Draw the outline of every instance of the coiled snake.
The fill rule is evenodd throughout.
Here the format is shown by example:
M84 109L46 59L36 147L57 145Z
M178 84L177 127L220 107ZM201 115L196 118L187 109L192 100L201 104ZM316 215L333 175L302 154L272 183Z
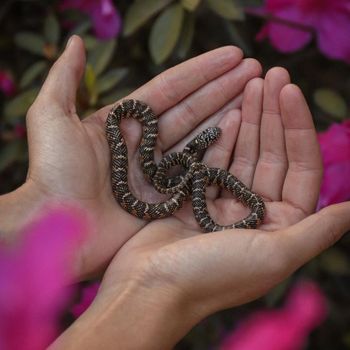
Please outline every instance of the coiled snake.
M251 191L239 180L227 171L219 168L211 168L199 161L198 156L199 151L204 150L210 145L217 140L221 133L219 128L214 127L206 129L189 142L182 152L171 153L163 158L157 166L154 160L154 150L158 133L158 123L157 118L149 106L142 102L133 99L124 101L112 108L108 115L106 123L106 134L111 153L112 181L112 191L118 203L128 212L139 218L149 220L171 216L176 210L180 209L184 201L191 195L194 214L199 226L206 232L216 231L233 228L255 228L264 220L265 208L263 200L256 194ZM143 135L139 147L140 164L145 177L160 193L171 194L170 198L163 202L155 203L149 203L139 200L131 193L128 183L128 157L127 148L120 129L121 119L132 117L139 121L143 128ZM213 221L208 212L205 195L205 190L208 185L216 185L228 190L242 203L251 209L251 213L245 218L233 224L224 226L218 224ZM186 170L185 175L167 178L167 171L174 165L180 165Z

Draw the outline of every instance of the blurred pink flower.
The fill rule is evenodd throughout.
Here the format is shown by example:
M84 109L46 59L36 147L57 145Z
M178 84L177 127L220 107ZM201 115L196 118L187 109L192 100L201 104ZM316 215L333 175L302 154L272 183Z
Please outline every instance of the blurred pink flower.
M334 124L326 131L319 134L319 138L324 166L324 173L318 206L319 209L328 205L348 200L350 199L350 120L347 120L340 124Z
M10 97L11 96L16 92L16 88L13 80L11 76L5 71L1 71L0 69L0 89L5 95L6 96Z
M325 319L327 311L326 300L324 296L316 284L309 282L301 282L292 290L284 307L278 310L261 311L254 314L240 324L236 330L226 339L219 350L301 350L309 333Z
M24 125L20 124L16 124L14 128L14 133L16 137L16 138L21 139L25 138L27 132L26 131L26 127Z
M258 39L269 38L273 46L278 50L285 53L293 52L302 48L312 40L312 29L316 34L317 42L320 49L323 54L331 58L344 60L350 64L350 42L349 38L350 28L350 5L349 0L266 0L263 10L268 13L280 19L300 24L305 26L310 27L310 31L305 30L272 20L265 25L257 36Z
M120 33L121 29L121 17L117 9L113 4L112 0L63 0L60 6L60 10L73 9L77 9L85 13L91 17L92 23L97 37L103 39L108 39L116 37Z
M0 349L23 350L37 350L44 349L57 335L60 315L71 294L71 288L66 287L71 283L72 273L69 262L74 250L83 238L84 224L80 214L71 210L56 209L50 212L23 232L23 239L19 245L8 247L0 246Z
M71 311L73 315L76 319L77 318L82 314L84 313L86 309L90 306L97 294L100 284L98 281L87 286L82 289L82 295L80 301L72 307Z

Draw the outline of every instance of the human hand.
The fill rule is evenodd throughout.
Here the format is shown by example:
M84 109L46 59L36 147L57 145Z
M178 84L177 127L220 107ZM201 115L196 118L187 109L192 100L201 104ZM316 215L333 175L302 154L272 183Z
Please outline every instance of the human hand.
M84 69L85 55L82 40L74 35L65 51L52 68L36 100L28 112L27 119L30 164L26 183L18 193L25 194L30 197L25 210L34 210L41 205L48 202L69 203L82 208L86 211L90 226L95 228L77 255L76 273L79 278L94 273L104 267L120 247L147 223L123 211L113 198L110 181L110 154L105 135L105 122L110 106L105 107L81 121L76 113L75 104L75 96ZM253 59L242 59L242 50L232 47L225 47L202 55L168 70L146 84L127 97L141 100L151 105L157 115L161 117L159 121L160 136L156 152L158 156L181 141L193 128L209 117L220 121L224 109L240 107L243 88L250 79L259 75L261 71L260 65ZM141 126L131 120L123 122L122 129L129 151L130 169L139 169L137 148L141 133ZM160 198L144 181L141 171L132 170L130 179L132 191L141 199L151 201ZM16 217L28 217L23 214Z
M155 256L159 259L165 259L158 266L183 266L185 276L189 274L187 264L193 265L198 257L197 269L207 268L211 250L214 258L217 253L220 257L220 261L224 264L223 253L227 253L227 259L234 259L226 266L238 266L234 282L244 286L251 280L255 281L264 276L260 283L255 283L250 292L244 291L245 300L237 300L238 304L258 296L272 286L271 279L275 275L274 268L280 270L282 260L292 254L275 248L276 241L283 240L284 235L274 232L288 229L313 213L317 202L322 174L322 164L317 136L309 109L299 88L291 84L288 73L283 68L273 68L266 75L265 79L255 78L247 84L243 97L242 110L229 110L218 124L224 130L220 140L206 151L203 161L208 165L227 169L239 178L250 188L264 198L266 206L266 214L264 222L257 230L231 230L203 235L195 220L189 203L172 217L153 222L131 239L118 253L110 266L109 271L128 271L128 265L135 266L140 249L147 258ZM210 187L207 194L208 209L214 219L221 224L229 224L246 215L246 209L227 193ZM245 270L249 268L257 269L260 273L253 277ZM209 266L213 271L222 271L223 267L214 264ZM203 271L202 279L209 280L208 275ZM189 283L199 277L194 275ZM215 286L219 283L208 283ZM199 132L195 129L192 134Z
M255 79L248 83L244 94L241 119L239 111L229 113L229 117L222 119L221 123L227 123L220 144L207 151L206 160L209 165L214 159L217 166L228 167L250 187L265 197L267 218L258 230L237 229L205 234L200 233L188 210L184 209L178 216L152 222L134 236L119 250L106 272L98 295L91 307L59 341L65 341L69 335L86 328L99 330L98 342L107 349L117 342L126 346L120 348L169 349L198 322L216 311L248 302L261 296L303 264L337 241L346 230L350 229L350 202L329 207L311 216L317 200L322 171L316 134L308 107L299 89L289 83L289 76L283 69L275 68L267 73L265 80ZM221 196L215 191L209 191L212 215L220 222L236 220L243 211L234 200L228 198L225 192ZM83 336L80 344L85 344L86 339L93 350L94 340ZM232 164L229 159L236 139L237 139ZM138 335L142 328L143 334L142 340ZM225 204L232 213L226 212ZM220 203L215 209L216 201Z

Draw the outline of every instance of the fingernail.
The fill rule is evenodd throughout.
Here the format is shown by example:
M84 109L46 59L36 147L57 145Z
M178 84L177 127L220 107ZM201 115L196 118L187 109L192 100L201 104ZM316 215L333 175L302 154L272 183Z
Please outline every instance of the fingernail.
M73 40L74 35L72 36L71 36L67 42L66 47L66 49L69 47Z

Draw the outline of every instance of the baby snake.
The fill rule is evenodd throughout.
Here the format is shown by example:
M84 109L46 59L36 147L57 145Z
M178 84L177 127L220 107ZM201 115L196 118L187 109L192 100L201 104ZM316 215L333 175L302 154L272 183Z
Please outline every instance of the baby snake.
M157 166L154 160L154 150L158 133L158 123L157 118L150 107L146 103L131 99L122 102L112 108L108 115L106 123L106 134L111 153L112 180L112 191L117 201L126 211L139 218L149 220L171 216L176 210L180 209L184 201L191 195L194 214L199 226L206 232L210 232L234 228L255 228L263 221L265 213L265 206L263 200L256 194L251 191L239 180L227 171L219 168L210 168L198 160L198 152L205 149L211 144L217 140L221 133L219 128L214 127L206 129L189 142L182 152L174 152L164 157ZM143 172L148 181L161 193L171 194L170 198L163 202L155 203L149 203L139 200L131 193L128 183L128 157L127 148L120 129L120 123L123 118L134 118L142 124L143 134L139 147L140 164ZM243 204L251 209L251 213L245 218L235 223L223 226L214 222L208 212L205 195L206 187L210 185L215 185L228 190ZM185 175L166 178L167 171L174 165L181 165L186 171Z

